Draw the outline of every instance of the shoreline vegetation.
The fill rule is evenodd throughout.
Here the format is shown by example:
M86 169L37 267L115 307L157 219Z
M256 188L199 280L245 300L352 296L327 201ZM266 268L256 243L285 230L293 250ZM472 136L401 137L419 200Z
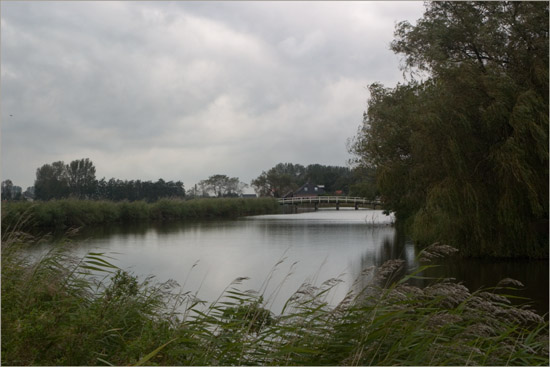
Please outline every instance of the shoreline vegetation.
M98 201L90 200L68 199L34 202L20 201L2 202L2 231L8 231L15 227L27 231L32 231L44 229L61 229L115 223L136 223L150 221L193 220L232 218L244 216L279 213L280 209L276 200L271 198L246 199L240 198L210 198L189 200L177 199L161 199L150 204L144 201L124 201L118 202L102 200Z
M25 248L40 240L17 230L2 233L2 361L3 365L548 365L548 321L525 306L513 306L506 291L521 284L506 278L495 288L472 292L464 286L449 279L439 279L422 288L409 284L427 265L421 267L402 277L402 260L391 260L379 267L366 268L343 300L337 306L330 306L327 301L329 291L340 283L340 279L328 279L319 286L305 283L288 299L280 315L272 314L261 290L244 292L241 287L245 278L234 279L215 303L206 304L171 280L161 283L150 277L143 280L111 264L104 253L89 253L82 258L74 258L64 245L56 247L39 259L32 260L26 255ZM444 245L432 245L421 253L420 261L429 265L429 259L450 254L454 249Z

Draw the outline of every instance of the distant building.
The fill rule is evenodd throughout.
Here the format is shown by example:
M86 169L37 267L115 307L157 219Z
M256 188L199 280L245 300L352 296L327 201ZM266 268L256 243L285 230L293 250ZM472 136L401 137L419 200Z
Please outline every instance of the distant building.
M257 198L257 195L255 194L241 194L240 197L243 198Z
M306 183L290 195L296 197L315 197L321 195L325 193L325 186L323 185L315 185L310 183Z

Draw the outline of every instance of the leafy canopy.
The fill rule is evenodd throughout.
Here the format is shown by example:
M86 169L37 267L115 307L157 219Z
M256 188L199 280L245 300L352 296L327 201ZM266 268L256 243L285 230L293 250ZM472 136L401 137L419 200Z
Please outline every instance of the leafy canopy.
M373 83L369 89L371 95L362 125L350 149L356 155L359 166L376 170L377 183L387 209L395 212L398 219L409 225L416 240L422 244L441 239L460 248L464 253L479 256L516 256L545 257L548 253L548 2L429 2L422 19L414 26L406 22L397 24L392 50L404 55L403 70L410 73L411 81L391 89ZM425 80L416 80L420 74Z

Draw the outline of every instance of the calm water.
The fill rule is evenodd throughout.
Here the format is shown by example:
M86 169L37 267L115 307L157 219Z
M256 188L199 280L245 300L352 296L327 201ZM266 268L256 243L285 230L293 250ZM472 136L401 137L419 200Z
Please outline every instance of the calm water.
M242 290L262 290L273 311L278 312L286 300L305 282L319 285L328 279L338 277L344 281L330 294L329 300L336 304L346 293L350 285L359 275L362 269L372 265L380 265L388 259L403 258L409 271L417 266L414 245L390 226L392 219L378 210L326 210L309 213L259 216L227 221L214 221L191 223L173 223L138 226L110 226L83 230L74 246L76 253L82 255L90 251L106 252L115 258L113 263L142 277L153 273L159 281L174 279L187 291L191 291L207 302L215 300L232 281L239 277L249 277L238 288ZM539 312L548 313L548 261L458 261L454 260L425 275L452 277L462 281L471 289L494 286L502 278L509 277L520 280L527 287L519 294L536 299L535 307Z

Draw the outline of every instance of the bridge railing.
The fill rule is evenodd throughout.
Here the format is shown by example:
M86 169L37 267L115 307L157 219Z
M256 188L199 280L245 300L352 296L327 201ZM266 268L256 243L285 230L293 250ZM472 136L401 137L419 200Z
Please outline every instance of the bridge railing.
M281 198L277 200L281 204L291 204L314 203L339 203L366 204L373 204L378 205L381 203L380 200L372 200L364 198L358 197L336 196L319 196L315 197L297 197Z

